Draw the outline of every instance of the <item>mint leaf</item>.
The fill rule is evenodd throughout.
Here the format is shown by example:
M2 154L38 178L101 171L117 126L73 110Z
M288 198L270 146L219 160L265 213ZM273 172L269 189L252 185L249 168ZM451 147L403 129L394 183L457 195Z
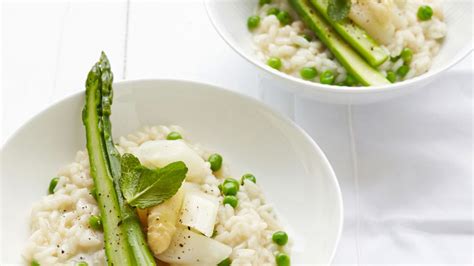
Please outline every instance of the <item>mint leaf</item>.
M348 15L350 11L351 5L351 0L328 0L328 3L327 12L330 19L337 22L347 18Z
M139 177L139 171L135 169L141 167L140 161L134 155L126 153L122 156L121 161L121 166L122 174L119 181L123 196L128 200L129 198L133 198L133 196L136 192L136 187L138 187Z
M137 158L131 154L124 154L121 161L122 173L120 181L120 186L123 194L128 203L132 206L142 208L148 208L159 204L175 195L179 188L180 188L188 170L185 164L181 161L172 163L160 169L150 169L142 166Z

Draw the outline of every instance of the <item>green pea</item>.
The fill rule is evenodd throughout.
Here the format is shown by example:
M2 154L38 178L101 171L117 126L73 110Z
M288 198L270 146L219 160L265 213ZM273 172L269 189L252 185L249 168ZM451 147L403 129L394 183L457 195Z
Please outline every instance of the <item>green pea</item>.
M208 161L209 162L211 166L210 166L212 171L217 171L221 169L223 160L222 156L216 153L209 156Z
M349 73L347 73L346 79L344 81L344 85L347 86L353 86L357 85L358 81L357 80L354 76Z
M247 173L248 174L244 174L241 178L241 184L244 185L244 181L248 180L254 183L256 183L256 178L253 174Z
M277 14L277 18L280 22L280 24L285 25L287 25L291 23L292 19L290 15L287 11L281 11Z
M260 17L255 15L256 16L250 16L247 21L247 25L250 30L254 29L258 27L260 22Z
M426 21L431 19L433 14L433 11L431 7L427 5L423 6L420 6L418 10L417 15L418 19L422 21Z
M226 259L220 262L217 266L229 266L231 265L231 261L230 258L226 258Z
M300 72L301 77L306 80L310 80L314 79L317 75L318 73L316 68L314 67L305 67L301 69Z
M95 200L97 200L97 188L95 187L93 187L90 192L91 196L92 195Z
M262 6L266 4L269 4L273 1L269 0L259 0L259 5Z
M228 183L232 183L239 188L240 186L239 182L235 179L233 178L226 178L223 183L224 184Z
M88 263L83 261L79 262L75 265L78 266L88 266Z
M274 7L271 8L267 10L267 15L273 15L277 16L280 11L278 8Z
M403 60L405 64L409 64L412 60L413 54L412 50L409 48L404 48L401 53L401 57Z
M180 133L176 132L170 132L167 136L167 140L175 140L182 139L182 137Z
M223 190L222 186L223 184L222 183L218 185L219 190L222 194L222 188Z
M30 265L33 266L40 266L40 265L36 260L32 260Z
M401 77L405 77L407 73L408 73L410 69L409 66L405 65L400 66L397 70L397 74Z
M335 77L332 71L330 70L326 70L320 74L320 83L325 84L329 84L329 85L334 83Z
M281 68L282 64L281 59L277 57L271 57L267 60L267 64L271 67L277 70L279 70Z
M280 246L284 246L288 241L288 235L283 231L276 231L272 236L272 238L273 242Z
M101 217L95 215L91 215L89 219L89 226L95 230L102 230L102 224Z
M51 194L53 194L56 187L58 183L59 179L59 177L55 177L51 179L48 189L48 193Z
M238 204L238 198L235 196L229 195L224 197L223 202L224 205L228 204L234 208L236 208Z
M226 182L228 183L223 183L222 187L222 191L223 195L236 195L239 189L239 188L235 183L231 182Z
M276 264L279 266L290 266L290 258L287 254L283 252L279 252L275 257Z
M388 79L391 83L395 83L396 81L396 73L393 71L387 71L387 76L386 74L387 81Z

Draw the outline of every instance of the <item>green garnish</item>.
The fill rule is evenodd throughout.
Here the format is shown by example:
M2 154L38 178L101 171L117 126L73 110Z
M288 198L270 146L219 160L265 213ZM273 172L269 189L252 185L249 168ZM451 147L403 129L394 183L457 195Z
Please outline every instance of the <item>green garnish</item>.
M239 190L239 185L237 181L237 183L233 182L224 182L222 186L222 194L225 195L236 195Z
M278 8L274 7L271 8L267 10L267 15L273 15L277 16L280 11Z
M167 136L167 140L175 140L182 139L182 137L180 133L176 132L170 132Z
M410 69L408 65L404 65L400 66L397 70L397 74L401 77L405 77L409 71Z
M210 163L210 167L213 172L215 172L221 169L222 165L223 159L221 155L216 153L209 156L208 161Z
M103 229L101 217L95 215L91 215L89 219L89 226L93 229L95 230L102 231Z
M253 174L247 173L248 174L244 174L241 178L241 184L244 185L245 181L248 180L254 183L256 183L256 178Z
M238 199L237 197L232 195L229 195L224 197L223 202L224 205L228 204L234 208L236 208L238 204Z
M276 57L270 57L267 61L267 65L277 70L279 70L281 68L282 64L282 62L280 58Z
M400 55L404 62L404 63L408 64L412 61L413 55L413 51L409 48L404 48L401 53Z
M272 239L274 243L280 246L284 246L288 241L288 236L286 232L282 231L277 231L272 235Z
M329 85L334 83L335 78L334 73L330 70L326 70L320 74L320 83L323 84L327 84Z
M279 252L275 257L275 259L277 266L290 266L290 258L287 254L283 252Z
M388 79L391 83L395 83L396 81L396 73L393 71L387 71L387 77L386 75L387 81Z
M349 87L357 85L357 79L349 73L348 72L345 81L344 79L344 84L345 86L349 86Z
M51 179L48 189L48 193L51 194L53 194L59 180L59 178L57 177L55 177Z
M348 15L350 11L351 7L351 0L329 0L328 3L327 12L330 19L337 22L342 20L345 19Z
M256 16L250 16L247 21L247 25L250 30L254 29L258 27L260 23L260 17L255 15Z
M278 20L279 20L281 25L287 25L291 23L292 19L290 15L287 11L281 11L276 15Z
M226 258L226 259L220 262L217 266L230 266L232 261L231 262L230 258Z
M426 21L431 19L433 14L433 11L431 7L427 5L423 6L420 6L418 10L417 15L418 19L422 21Z
M316 68L314 67L305 67L300 70L300 75L303 79L307 80L311 80L315 78L316 77L318 73Z
M224 184L228 183L232 183L239 188L240 186L239 182L235 179L231 178L226 178L223 183Z
M121 162L122 172L122 176L120 180L120 186L123 194L128 203L132 206L144 209L157 205L161 203L175 195L184 180L188 170L185 164L181 161L172 163L160 169L150 169L142 166L137 158L131 154L123 154Z

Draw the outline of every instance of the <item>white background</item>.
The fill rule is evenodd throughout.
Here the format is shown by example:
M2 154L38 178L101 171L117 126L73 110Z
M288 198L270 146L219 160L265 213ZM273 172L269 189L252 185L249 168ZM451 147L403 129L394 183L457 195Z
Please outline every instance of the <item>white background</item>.
M294 112L296 122L310 134L326 153L336 172L343 192L345 212L345 226L334 264L439 264L444 265L473 264L474 246L472 156L473 58L470 56L460 64L443 75L438 82L412 95L386 102L362 106L352 106L321 104L312 100L297 98ZM103 49L111 60L116 80L146 78L179 78L210 82L255 97L259 97L261 82L257 69L233 52L220 38L211 25L201 1L147 1L130 1L74 1L26 2L10 1L2 4L2 30L1 144L5 142L11 134L36 113L66 96L82 90L87 71ZM281 103L267 99L270 105L281 108Z

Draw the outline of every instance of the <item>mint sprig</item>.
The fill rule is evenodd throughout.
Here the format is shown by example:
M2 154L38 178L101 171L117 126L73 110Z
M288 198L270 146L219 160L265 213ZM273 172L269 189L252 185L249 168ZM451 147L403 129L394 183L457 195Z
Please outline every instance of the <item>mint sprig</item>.
M188 170L185 164L181 161L172 163L162 168L156 169L150 169L141 165L137 157L131 154L123 154L121 161L122 175L120 181L120 186L123 194L129 205L140 208L147 208L152 207L161 203L175 195L181 186Z

